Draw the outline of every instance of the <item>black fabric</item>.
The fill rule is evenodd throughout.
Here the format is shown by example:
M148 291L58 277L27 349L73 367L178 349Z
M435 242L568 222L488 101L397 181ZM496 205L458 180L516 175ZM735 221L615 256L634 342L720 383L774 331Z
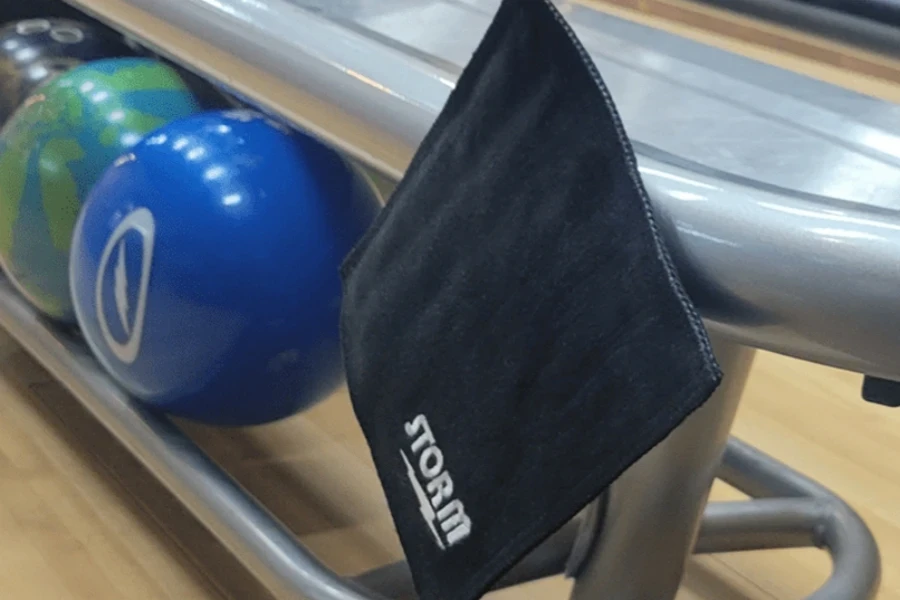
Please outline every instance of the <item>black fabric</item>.
M468 600L478 597L521 556L561 526L708 398L722 378L701 322L684 293L656 229L631 148L602 81L561 15L544 0L506 0L387 207L343 264L342 342L352 402L367 439L419 592L424 600Z

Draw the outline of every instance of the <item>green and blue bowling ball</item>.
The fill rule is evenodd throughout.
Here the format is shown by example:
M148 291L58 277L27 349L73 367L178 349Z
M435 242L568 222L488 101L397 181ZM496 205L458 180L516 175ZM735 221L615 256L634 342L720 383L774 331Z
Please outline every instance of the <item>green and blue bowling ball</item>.
M200 107L177 73L161 62L144 58L118 58L101 60L80 65L38 88L12 116L0 133L0 263L13 284L43 313L62 322L75 322L68 281L68 263L72 232L83 201L94 184L114 160L137 143L147 133L173 120L198 112Z
M71 262L72 294L83 335L102 364L125 389L150 406L167 413L215 425L246 426L285 418L326 396L341 383L343 375L339 338L340 264L373 221L382 204L370 181L343 157L309 136L291 131L251 110L211 111L172 123L154 132L113 165L95 187L85 205L75 230Z

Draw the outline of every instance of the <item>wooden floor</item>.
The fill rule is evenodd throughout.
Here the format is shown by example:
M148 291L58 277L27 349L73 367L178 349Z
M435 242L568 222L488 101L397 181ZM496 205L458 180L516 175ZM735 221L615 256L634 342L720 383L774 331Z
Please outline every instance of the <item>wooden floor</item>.
M266 599L266 594L179 505L30 358L4 335L0 333L0 597L21 600L108 600ZM735 433L840 493L874 529L885 560L881 599L900 599L900 412L865 404L859 397L861 377L764 353L757 357ZM323 561L344 573L353 573L401 556L379 486L346 397L339 395L300 417L268 427L226 433L192 426L191 434L302 538ZM853 88L900 102L900 68L897 63L691 4L666 0L609 0L605 9ZM706 557L692 562L680 599L741 600L802 598L824 580L830 565L823 553L803 550ZM492 598L519 599L564 598L569 583L554 579L495 594ZM714 499L732 496L724 486L715 487Z

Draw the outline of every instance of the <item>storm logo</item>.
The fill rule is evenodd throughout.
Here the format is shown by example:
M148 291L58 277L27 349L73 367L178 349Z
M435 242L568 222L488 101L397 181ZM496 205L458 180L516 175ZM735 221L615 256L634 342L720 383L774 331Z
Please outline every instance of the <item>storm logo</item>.
M455 495L454 484L451 476L444 466L443 453L436 443L434 435L426 417L421 414L403 426L407 436L413 441L409 449L409 455L401 449L400 453L406 467L408 477L419 504L420 512L438 547L443 550L468 538L471 532L472 524L463 504Z

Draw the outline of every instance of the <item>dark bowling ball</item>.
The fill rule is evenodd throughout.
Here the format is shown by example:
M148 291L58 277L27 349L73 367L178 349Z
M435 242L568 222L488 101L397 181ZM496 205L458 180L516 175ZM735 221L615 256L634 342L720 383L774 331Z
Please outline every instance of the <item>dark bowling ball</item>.
M84 13L60 0L7 0L0 3L0 15L5 23L28 19L53 17L85 20L89 19Z
M128 56L134 53L116 35L100 27L68 19L30 19L9 24L0 28L0 124L5 123L18 106L40 85L84 62L105 58Z
M73 233L69 278L76 315L87 342L111 375L130 392L150 406L176 415L219 425L253 425L286 417L327 396L341 382L342 364L339 341L340 263L376 217L382 203L365 174L334 151L309 136L288 130L253 111L215 111L175 121L154 131L107 170L90 194Z

